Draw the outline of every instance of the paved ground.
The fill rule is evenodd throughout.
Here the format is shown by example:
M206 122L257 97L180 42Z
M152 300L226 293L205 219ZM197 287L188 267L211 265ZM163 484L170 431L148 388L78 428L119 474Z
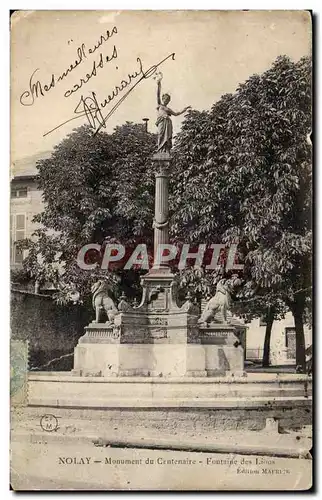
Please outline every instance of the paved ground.
M245 446L259 451L271 447L280 452L303 451L303 457L311 445L311 427L304 428L299 432L290 432L286 434L279 434L273 430L248 432L242 431L220 432L216 431L200 433L167 431L162 433L156 429L110 429L96 429L97 422L89 418L80 422L79 418L73 420L73 410L69 412L65 423L61 417L60 427L53 431L44 431L39 424L39 418L35 418L38 409L16 410L13 416L11 441L12 455L12 465L11 482L14 490L39 490L76 489L80 490L133 489L219 490L236 489L306 489L310 487L312 460L302 458L284 458L273 456L264 456L236 453L237 446ZM193 447L208 446L213 447L213 452L196 452L188 451L127 448L95 446L98 437L103 438L103 442L122 440L134 444L140 442L162 442L181 445L186 444ZM229 447L227 453L215 453L222 444ZM125 459L132 463L122 463Z
M245 369L247 373L260 373L258 372L267 373L296 373L296 367L291 365L278 365L274 366L264 367L259 363L248 363L248 365L246 361L246 365Z
M98 490L115 489L139 489L212 490L243 489L247 490L266 489L278 489L282 490L295 489L309 489L311 482L311 460L306 460L221 454L129 449L99 448L89 444L78 443L66 443L62 442L48 445L12 442L12 472L11 479L12 487L16 490L94 489ZM121 462L128 460L127 465Z
M142 427L136 420L132 421L126 413L122 421L112 421L105 418L107 412L103 410L57 408L35 407L22 407L12 409L11 418L12 439L22 442L38 443L73 442L80 440L84 443L92 443L101 438L113 442L120 441L153 443L157 441L171 443L172 448L177 448L175 443L180 443L191 449L208 449L211 444L214 451L229 447L234 451L249 448L253 450L267 450L278 455L288 455L293 456L306 455L312 444L312 426L304 426L300 429L278 432L278 424L271 419L266 419L266 427L261 430L229 429L218 429L216 425L210 426L187 426L184 418L180 425L166 426L162 423L161 429L158 421L150 421L146 419ZM179 418L181 414L178 414L172 418ZM49 414L49 419L45 416Z

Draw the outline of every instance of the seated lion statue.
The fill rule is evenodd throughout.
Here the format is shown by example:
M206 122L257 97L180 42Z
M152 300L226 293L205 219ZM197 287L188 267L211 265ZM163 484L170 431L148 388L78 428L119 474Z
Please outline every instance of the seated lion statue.
M235 288L241 285L241 281L236 274L231 279L227 279L223 278L217 283L215 295L209 300L198 322L200 324L206 323L207 324L211 322L215 317L218 312L221 314L222 320L223 323L227 323L227 311L229 311L231 307L232 300L231 295Z
M106 282L100 280L95 283L91 286L92 298L92 303L96 314L95 318L94 323L99 323L100 321L102 311L105 311L108 318L107 322L112 323L114 322L114 319L118 312L116 305L111 297L110 290Z

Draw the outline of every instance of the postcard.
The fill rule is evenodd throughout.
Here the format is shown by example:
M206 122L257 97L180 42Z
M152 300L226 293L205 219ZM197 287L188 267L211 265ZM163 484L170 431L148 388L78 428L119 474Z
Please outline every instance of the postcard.
M10 224L11 315L10 384L11 418L11 488L16 491L116 490L157 491L308 491L312 486L312 193L312 15L310 11L182 11L16 10L11 16L11 183Z

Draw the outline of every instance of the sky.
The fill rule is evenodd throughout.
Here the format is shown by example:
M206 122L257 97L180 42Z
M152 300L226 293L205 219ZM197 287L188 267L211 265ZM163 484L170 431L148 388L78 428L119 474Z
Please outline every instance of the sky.
M98 103L103 102L120 82L139 69L137 58L141 59L144 72L174 52L176 59L168 58L159 68L163 75L162 92L171 93L170 107L178 112L189 105L198 110L208 109L225 93L234 92L237 86L251 75L265 71L279 55L285 54L296 60L311 53L311 20L308 12L298 11L23 11L13 15L11 23L11 162L44 151L49 151L76 127L88 122L85 116L81 116L46 134L62 123L76 116L75 109L83 109L82 101L95 93ZM106 132L112 132L115 127L129 121L142 123L142 118L149 118L149 131L156 132L156 82L152 77L141 81L106 122ZM110 57L82 87L72 93L69 92L92 72L94 60L98 65L101 53L104 61ZM33 97L30 91L30 78L34 72L32 83L40 82L45 96ZM101 111L105 117L117 101L140 77L132 79L132 83ZM59 82L58 77L78 59L82 47L82 61ZM90 53L103 34L107 38L107 30L112 33L113 27L115 32L94 51ZM179 131L183 117L173 117L174 133ZM49 86L53 79L56 84L46 92L44 86Z

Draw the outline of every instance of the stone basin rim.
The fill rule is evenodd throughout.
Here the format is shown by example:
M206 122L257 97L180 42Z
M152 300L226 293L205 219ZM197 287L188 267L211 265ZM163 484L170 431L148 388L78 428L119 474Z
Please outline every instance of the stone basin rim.
M312 382L312 377L307 375L299 374L265 374L266 376L254 374L243 376L229 376L207 377L160 377L138 376L124 376L114 377L110 376L106 377L102 376L80 376L74 375L69 372L61 372L61 375L56 372L33 372L28 372L28 381L37 381L60 382L67 381L73 383L114 383L127 384L131 383L154 384L218 384L230 384L234 383L245 384L251 384L255 383L262 384L277 383L281 382L286 383L305 383Z

